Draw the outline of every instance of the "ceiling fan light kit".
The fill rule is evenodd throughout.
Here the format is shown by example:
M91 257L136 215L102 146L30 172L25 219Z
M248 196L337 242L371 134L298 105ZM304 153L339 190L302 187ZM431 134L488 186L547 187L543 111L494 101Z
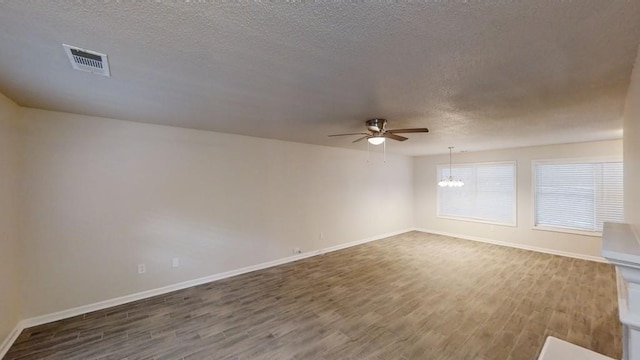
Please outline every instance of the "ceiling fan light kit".
M447 177L441 178L443 179L438 182L439 187L461 187L465 184L464 183L463 181L459 179L455 179L452 175L452 152L453 146L450 146L449 149L449 176Z
M370 144L375 145L380 145L385 142L385 138L381 136L375 136L373 137L369 137L367 140Z

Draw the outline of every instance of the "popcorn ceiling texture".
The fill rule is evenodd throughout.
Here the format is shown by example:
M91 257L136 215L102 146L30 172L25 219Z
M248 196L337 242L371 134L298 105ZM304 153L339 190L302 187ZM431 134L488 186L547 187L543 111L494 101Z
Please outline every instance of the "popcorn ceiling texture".
M364 131L364 120L373 117L388 117L391 128L425 126L433 131L429 134L412 134L406 143L390 142L386 151L412 155L444 153L449 145L471 151L522 146L622 138L622 110L640 39L640 2L587 0L576 2L535 1L523 2L466 2L430 1L406 3L367 1L343 2L163 2L0 2L0 91L21 105L36 108L323 145L366 149L366 143L351 144L352 138L327 138L327 134ZM65 43L109 54L112 75L111 79L72 70L60 44Z

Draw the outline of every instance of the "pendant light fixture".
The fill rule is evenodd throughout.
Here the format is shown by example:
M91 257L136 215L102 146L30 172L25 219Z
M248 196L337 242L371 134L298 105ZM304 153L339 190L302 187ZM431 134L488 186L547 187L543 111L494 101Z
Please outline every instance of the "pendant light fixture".
M453 145L447 148L449 148L450 157L449 155L450 162L449 160L450 165L449 170L449 175L448 177L444 177L439 181L438 185L441 187L461 187L465 184L464 183L463 181L459 179L455 179L452 175L452 153Z

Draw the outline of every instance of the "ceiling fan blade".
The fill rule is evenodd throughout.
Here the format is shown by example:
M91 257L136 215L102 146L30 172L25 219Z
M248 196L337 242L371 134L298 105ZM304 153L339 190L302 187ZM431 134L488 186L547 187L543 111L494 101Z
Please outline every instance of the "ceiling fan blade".
M383 136L386 138L387 138L399 141L404 141L408 139L409 138L405 137L389 133L390 132L386 132Z
M430 131L426 128L409 128L407 129L399 129L387 130L386 133L425 133Z
M363 140L369 137L369 135L362 137L357 139L352 142L353 143L355 143Z
M370 135L366 133L347 133L345 134L341 134L327 135L330 137L342 136L357 135Z

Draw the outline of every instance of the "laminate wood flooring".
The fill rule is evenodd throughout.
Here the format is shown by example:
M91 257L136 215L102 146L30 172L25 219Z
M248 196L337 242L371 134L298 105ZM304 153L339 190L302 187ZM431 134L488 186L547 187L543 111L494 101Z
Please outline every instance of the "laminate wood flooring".
M614 269L610 265L550 255L418 232L409 233L271 268L242 275L24 330L4 359L303 359L536 359L546 336L551 335L615 358L621 358L621 326L618 320Z

